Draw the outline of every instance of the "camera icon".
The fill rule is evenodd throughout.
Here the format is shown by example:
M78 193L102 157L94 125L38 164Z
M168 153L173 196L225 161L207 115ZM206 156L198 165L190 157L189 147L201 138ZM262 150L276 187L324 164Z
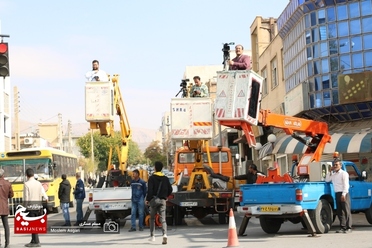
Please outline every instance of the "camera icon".
M119 231L119 224L114 221L110 221L105 223L104 222L103 228L103 232L108 233L118 233Z

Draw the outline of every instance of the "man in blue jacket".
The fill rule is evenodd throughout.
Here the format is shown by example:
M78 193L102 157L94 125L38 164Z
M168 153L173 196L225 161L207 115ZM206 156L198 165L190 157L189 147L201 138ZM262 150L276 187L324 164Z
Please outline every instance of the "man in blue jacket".
M139 170L135 169L134 171L133 169L132 176L133 180L131 182L132 195L131 199L132 203L131 214L131 227L128 232L131 232L136 231L136 220L137 212L138 210L139 218L139 231L143 231L144 217L144 201L147 191L147 189L146 182L139 177Z
M82 181L80 172L77 172L76 175L77 182L73 192L74 196L76 200L76 204L77 220L75 224L75 226L77 226L81 223L83 223L83 212L82 208L83 202L86 196L85 193L85 189L84 182Z

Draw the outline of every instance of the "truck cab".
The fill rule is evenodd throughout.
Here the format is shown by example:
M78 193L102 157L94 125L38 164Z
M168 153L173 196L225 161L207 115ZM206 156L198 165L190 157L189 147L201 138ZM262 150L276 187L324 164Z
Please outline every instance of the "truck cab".
M233 168L231 158L231 153L229 148L225 147L220 148L212 146L214 147L209 147L212 167L211 168L213 173L217 174L218 173L229 177L233 177ZM176 152L174 164L174 170L175 182L179 182L182 172L182 176L187 176L193 171L195 164L195 153L187 147L180 147ZM205 166L209 165L208 164L208 156L206 151L204 148L203 153L203 161ZM219 181L216 178L215 181Z

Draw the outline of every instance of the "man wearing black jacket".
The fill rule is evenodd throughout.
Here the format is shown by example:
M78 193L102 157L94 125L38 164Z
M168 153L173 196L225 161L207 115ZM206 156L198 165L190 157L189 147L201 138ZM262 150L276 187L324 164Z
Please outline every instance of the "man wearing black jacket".
M169 178L165 176L162 172L163 164L157 161L155 164L155 171L148 181L148 190L146 198L146 204L150 206L150 241L155 241L154 231L155 227L155 217L156 213L159 213L162 226L163 239L162 244L167 244L167 235L166 212L166 202L167 198L172 192L172 187L169 181Z
M71 226L70 219L69 209L70 201L71 189L71 185L67 178L66 174L63 174L61 178L62 178L62 182L60 184L58 194L60 202L60 204L63 214L64 220L65 218L65 224L62 226Z
M264 175L265 174L257 170L257 166L254 164L252 164L249 166L248 173L236 176L234 176L234 179L239 180L246 180L247 185L248 184L252 184L256 183L257 177L260 173L260 175Z

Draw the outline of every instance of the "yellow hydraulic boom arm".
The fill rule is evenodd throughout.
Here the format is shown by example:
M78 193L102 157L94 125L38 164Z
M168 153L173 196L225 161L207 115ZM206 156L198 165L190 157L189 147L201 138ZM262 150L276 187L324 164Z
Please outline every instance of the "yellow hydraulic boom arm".
M120 130L121 138L121 147L115 147L118 153L119 163L119 168L116 168L126 173L127 168L129 140L131 139L131 131L126 111L124 105L119 86L119 75L115 73L111 79L113 86L112 100L113 108L116 113L119 117ZM90 122L90 129L99 129L101 135L112 136L112 138L115 134L114 123L114 119L106 122L102 121L98 122ZM107 170L111 170L111 162L113 149L111 146L109 153L108 166Z
M120 153L118 150L119 164L119 168L117 168L123 172L127 170L128 155L129 145L129 141L131 138L131 131L126 111L124 105L119 86L119 75L114 73L112 80L114 87L114 106L116 113L119 117L119 121L121 137L121 144ZM110 133L113 137L114 133L114 124L112 120L110 123ZM110 153L113 151L110 149ZM109 162L110 167L110 161Z

